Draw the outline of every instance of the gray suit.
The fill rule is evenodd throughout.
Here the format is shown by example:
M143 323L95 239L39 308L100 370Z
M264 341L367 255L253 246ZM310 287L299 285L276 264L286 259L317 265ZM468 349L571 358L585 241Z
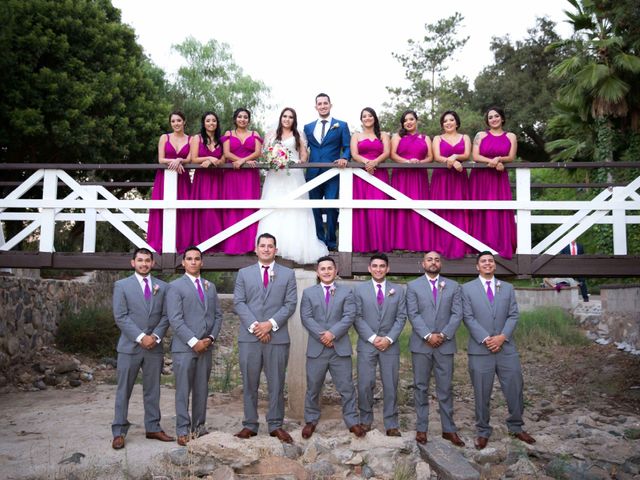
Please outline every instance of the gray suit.
M194 337L199 340L211 336L217 339L222 325L222 311L214 284L201 278L205 302L201 301L193 281L186 274L170 283L167 299L167 310L171 326L174 332L172 343L173 366L176 384L175 400L176 412L176 435L183 436L193 432L198 434L205 428L208 386L212 365L212 357L213 345L205 352L198 354L187 343ZM191 418L189 414L189 397L192 393Z
M398 341L407 319L404 289L399 285L386 281L384 300L381 307L377 302L377 292L372 281L368 280L357 285L354 290L354 294L356 306L355 327L358 334L357 350L358 394L358 401L361 422L370 426L373 422L373 392L376 381L376 366L379 364L383 388L383 413L385 429L399 428L398 418L397 393L399 374L400 347ZM377 349L369 340L373 335L390 338L393 342L387 350L383 352Z
M496 279L495 295L493 304L489 303L484 286L479 279L475 279L462 286L464 322L470 333L468 346L469 370L474 390L475 402L476 425L478 436L489 438L492 431L490 424L490 398L496 372L508 406L509 416L506 422L509 431L515 433L521 432L523 424L522 415L524 410L523 395L523 381L520 360L513 337L519 316L513 285ZM498 353L492 353L482 342L486 337L504 334L507 339Z
M325 291L321 284L304 289L300 307L301 322L309 333L306 364L307 380L304 414L306 423L317 424L320 417L319 397L328 369L331 374L332 380L341 396L343 417L348 428L360 423L356 403L356 396L352 378L352 349L348 332L354 321L356 308L353 294L348 287L334 284L335 289L327 306L325 302ZM322 331L330 331L335 337L332 348L325 347L319 339Z
M241 319L238 338L240 365L243 381L243 391L244 413L243 426L257 433L259 426L259 419L257 409L260 376L263 368L267 379L269 395L269 406L266 418L269 432L282 427L285 407L284 400L284 389L290 342L287 321L295 311L297 302L297 289L294 271L277 263L273 265L273 275L265 289L263 282L263 273L258 263L241 269L238 273L234 290L234 309ZM256 336L248 330L254 322L263 322L273 318L279 329L270 332L271 338L269 343L261 343Z
M161 415L159 406L160 392L160 379L163 363L163 349L161 341L151 350L144 349L136 340L143 333L147 335L155 334L162 340L169 325L164 301L168 286L165 282L149 277L151 292L155 291L150 300L145 300L142 288L136 276L132 276L115 282L113 296L113 310L115 321L121 332L117 348L118 355L117 368L117 385L115 405L115 413L112 429L113 436L126 436L130 424L127 419L129 401L140 367L143 372L143 393L145 416L144 420L146 432L158 432L162 430L160 423Z
M432 371L435 377L436 395L438 399L442 429L443 432L456 432L457 428L453 420L453 398L452 385L454 362L454 355L457 350L456 345L455 334L462 320L462 304L459 284L453 280L440 276L437 283L438 287L437 301L434 303L432 287L425 274L409 283L407 289L407 306L408 314L413 330L409 343L412 356L414 383L414 399L417 418L415 431L428 432L429 400L429 384ZM447 338L441 346L434 349L425 340L426 336L434 332L443 333Z

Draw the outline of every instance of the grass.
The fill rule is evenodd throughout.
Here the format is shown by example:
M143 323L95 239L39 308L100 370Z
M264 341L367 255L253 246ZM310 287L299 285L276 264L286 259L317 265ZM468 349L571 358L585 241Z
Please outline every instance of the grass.
M67 314L60 320L56 337L56 344L61 350L71 353L82 353L97 358L108 356L113 356L120 332L114 321L112 312L108 309L86 308L74 313L68 305L63 310Z

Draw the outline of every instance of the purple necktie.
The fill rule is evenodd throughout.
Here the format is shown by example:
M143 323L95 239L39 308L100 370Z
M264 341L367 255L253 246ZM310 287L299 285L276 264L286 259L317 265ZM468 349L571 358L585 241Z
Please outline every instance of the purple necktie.
M330 290L331 286L324 286L325 290L326 290L325 297L325 304L328 305L330 300Z
M432 292L434 303L437 303L437 290L436 283L437 279L433 280L428 280L431 282L432 286Z
M145 285L144 290L144 297L147 301L151 299L152 293L151 295L151 290L149 284L148 278L144 277L146 278L143 278L143 281Z
M486 281L487 289L487 296L490 303L493 304L494 299L494 295L492 290L491 287L491 281Z
M377 302L379 306L382 306L384 301L384 294L382 291L382 286L381 284L377 284L378 291L377 292Z
M200 281L199 279L195 279L195 281L197 288L198 293L200 300L200 301L204 303L204 293L201 287Z
M263 270L264 268L263 277L263 282L264 288L267 288L268 286L269 280L269 276L268 272L269 270L269 266L262 266Z

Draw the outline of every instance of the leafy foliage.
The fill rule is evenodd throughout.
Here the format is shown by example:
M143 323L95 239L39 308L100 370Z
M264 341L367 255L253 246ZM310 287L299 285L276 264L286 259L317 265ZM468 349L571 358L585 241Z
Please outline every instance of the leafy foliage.
M67 315L60 320L56 337L56 343L59 348L70 353L84 353L99 358L105 356L113 356L120 333L114 321L112 311L90 308L74 313L71 308L66 308Z

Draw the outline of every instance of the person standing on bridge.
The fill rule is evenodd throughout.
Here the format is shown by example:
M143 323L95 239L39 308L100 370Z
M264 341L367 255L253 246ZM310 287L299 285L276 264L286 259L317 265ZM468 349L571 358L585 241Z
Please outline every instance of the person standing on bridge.
M124 448L126 435L130 425L127 417L129 401L138 373L142 369L142 377L146 438L169 442L176 440L164 432L160 425L161 414L159 405L160 395L160 382L163 363L163 351L162 340L169 326L165 302L168 284L149 275L154 264L153 253L145 248L137 248L133 254L131 265L134 269L134 274L114 283L113 310L115 321L121 332L117 347L117 386L115 404L115 414L112 426L113 441L112 448L117 450Z
M197 437L208 433L205 426L209 379L212 367L212 351L222 325L222 312L215 285L200 276L203 264L202 253L197 247L192 246L187 248L183 255L182 265L185 270L185 275L171 282L167 298L167 310L170 324L173 330L172 349L173 366L176 386L175 391L176 425L177 443L182 446L186 445L191 437ZM189 413L189 395L192 399L191 417Z
M285 410L284 389L289 352L290 340L287 321L295 311L297 302L297 289L295 275L292 269L276 264L275 257L277 252L276 239L273 235L265 232L257 238L255 251L258 257L258 263L241 269L238 273L234 290L234 307L240 319L238 340L240 367L242 373L244 412L243 427L235 436L244 440L257 435L259 424L257 409L259 383L262 370L264 369L267 381L269 396L269 406L266 418L270 435L286 443L293 443L291 436L282 428Z
M506 421L510 435L528 444L534 444L536 440L523 429L523 413L524 409L522 372L520 360L513 336L519 317L519 313L513 286L509 283L495 279L496 264L492 252L485 251L478 254L476 266L480 276L462 286L463 307L463 320L469 331L468 352L469 373L474 390L476 424L477 436L475 440L475 447L480 450L485 448L492 433L490 423L490 403L495 375L497 374L508 408L509 415Z

